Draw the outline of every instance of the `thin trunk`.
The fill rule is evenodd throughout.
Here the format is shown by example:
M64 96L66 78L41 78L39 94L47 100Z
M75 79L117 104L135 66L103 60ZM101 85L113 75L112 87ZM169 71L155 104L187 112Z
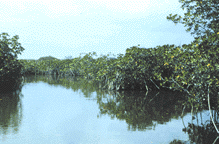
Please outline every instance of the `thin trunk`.
M209 110L212 122L218 134L219 134L219 132L215 123L214 122L211 111L210 104L209 90L209 84L208 87L208 102Z

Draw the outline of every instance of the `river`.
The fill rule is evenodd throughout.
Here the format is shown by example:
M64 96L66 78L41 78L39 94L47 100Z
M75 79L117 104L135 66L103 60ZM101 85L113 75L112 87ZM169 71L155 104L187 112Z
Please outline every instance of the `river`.
M119 96L111 95L96 89L88 82L78 80L76 81L64 78L63 79L55 80L51 78L32 76L34 77L25 77L24 85L20 93L23 95L16 104L5 98L0 101L1 107L1 113L0 138L1 144L153 144L168 144L175 140L180 140L185 143L189 143L190 139L188 134L181 130L184 128L183 121L186 126L191 122L192 118L190 113L185 112L182 120L180 116L182 108L177 108L173 111L173 107L167 105L154 102L153 106L150 106L150 110L142 107L142 103L136 96L146 93L139 93L135 94L135 97L130 96L130 92L122 94ZM202 119L209 120L208 111L202 111ZM147 101L151 100L150 97Z

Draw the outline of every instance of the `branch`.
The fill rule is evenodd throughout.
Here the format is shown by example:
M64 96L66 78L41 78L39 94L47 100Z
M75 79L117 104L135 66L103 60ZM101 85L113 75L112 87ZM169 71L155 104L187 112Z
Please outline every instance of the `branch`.
M148 93L148 89L145 79L144 81L145 85L147 91Z
M148 104L160 93L158 92L149 102Z
M184 112L186 105L185 103L181 116L182 119Z
M173 79L172 77L172 81L175 83L186 92L191 96L191 95L188 90L181 87L177 82L173 80Z
M72 75L76 76L75 75L72 71L70 67L70 71L72 74Z
M159 89L161 89L152 81L154 80L151 80L151 77L150 79L154 85Z
M209 83L208 85L208 95L207 93L208 97L208 102L209 110L212 122L218 134L219 134L219 132L213 120L213 119L210 107L210 103L209 90Z
M219 136L218 136L213 143L213 144L217 143L216 142L219 137Z

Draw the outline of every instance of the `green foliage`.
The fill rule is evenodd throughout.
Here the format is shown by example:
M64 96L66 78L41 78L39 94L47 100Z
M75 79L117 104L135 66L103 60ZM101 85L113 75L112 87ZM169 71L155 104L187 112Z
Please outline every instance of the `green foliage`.
M6 33L2 33L1 35L0 33L0 92L12 91L16 89L17 89L20 84L21 80L20 81L21 75L21 70L22 66L17 59L17 55L21 53L24 49L18 41L19 38L18 35L15 36L11 38L7 38L10 36Z
M135 46L126 49L125 55L119 54L115 60L109 60L109 54L95 59L92 56L97 54L95 52L86 54L84 57L72 58L68 58L64 60L58 60L50 57L50 59L42 62L37 61L25 62L25 69L35 71L39 71L52 70L59 74L68 72L74 75L82 75L88 79L93 79L104 84L103 88L114 90L130 89L134 90L136 89L141 90L158 89L165 88L179 91L183 91L189 94L189 101L198 107L200 106L199 102L203 102L206 97L207 86L210 85L210 93L213 94L218 91L219 79L218 75L219 71L218 56L219 58L218 39L219 35L218 22L218 16L217 11L211 11L211 9L217 9L218 1L209 1L180 0L183 4L182 8L187 8L188 10L183 19L180 15L177 19L177 15L170 15L167 19L171 20L175 23L179 23L182 19L185 26L189 26L188 31L193 27L194 31L192 34L196 33L198 35L193 42L187 45L185 44L181 46L169 45L158 46L155 48L151 48L145 49ZM196 6L188 5L192 2L196 2ZM205 31L200 31L201 27ZM206 31L205 26L209 28ZM200 32L201 32L205 35L200 35Z
M17 54L22 54L20 53L24 50L23 46L22 48L20 43L18 43L19 36L18 35L14 36L10 39L8 37L10 36L6 33L2 33L1 35L0 33L0 46L1 56L4 56L5 53L5 55L10 54L15 54L13 55L16 59L17 58Z
M166 19L171 20L175 23L179 22L189 27L186 31L191 31L192 27L195 30L190 34L196 34L195 40L189 45L184 45L184 49L188 52L184 52L183 55L177 56L182 62L185 58L184 63L175 63L176 70L181 68L184 70L179 71L176 78L172 77L170 79L183 90L187 92L191 96L190 99L191 102L198 102L202 101L206 96L207 87L210 86L210 92L216 92L218 89L218 82L219 84L218 75L218 57L219 53L218 48L218 37L219 33L218 22L218 8L219 2L216 0L201 0L197 1L191 0L180 0L181 4L183 2L182 9L187 8L187 13L185 13L185 17L183 18L180 16L170 14ZM175 57L179 54L176 53L172 55ZM183 84L187 86L184 90L183 88ZM195 2L195 5L191 5L192 2ZM191 90L188 86L192 86ZM194 105L197 106L197 103Z
M47 56L45 57L41 57L37 60L39 61L46 60L60 60L56 58L51 56Z
M175 24L177 23L181 23L188 27L187 31L191 31L192 27L194 30L191 34L196 34L198 38L199 37L203 34L207 36L210 36L215 33L219 32L218 23L218 18L219 12L218 8L219 2L218 0L179 0L180 3L183 3L181 7L184 11L185 7L187 9L187 13L185 13L185 17L179 16L177 14L173 15L171 14L168 16L167 17L168 20L172 20ZM195 5L192 4L196 3L195 4Z

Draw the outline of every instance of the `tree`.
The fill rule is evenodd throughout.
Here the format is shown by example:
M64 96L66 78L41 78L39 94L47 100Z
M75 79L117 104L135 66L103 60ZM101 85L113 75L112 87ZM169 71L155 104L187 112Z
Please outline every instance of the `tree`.
M13 36L11 39L7 38L9 35L7 33L3 33L1 34L0 35L0 53L1 51L0 56L1 56L14 54L14 58L17 58L17 54L21 54L21 53L24 49L18 41L19 37L18 35Z
M188 91L188 88L183 90L187 92L190 96L189 100L192 106L192 112L194 102L196 102L196 108L198 108L202 99L208 97L209 109L210 110L210 102L209 93L214 94L218 91L219 77L218 78L219 72L219 67L218 63L219 59L219 49L218 45L219 37L219 0L181 0L179 1L184 4L180 7L184 10L185 7L187 7L187 13L185 13L185 17L183 18L181 16L177 17L177 14L174 15L170 14L169 17L167 15L167 19L171 20L175 23L180 22L186 26L190 27L186 30L190 32L193 27L194 31L190 34L196 34L195 40L189 45L184 45L184 47L187 51L185 56L186 60L186 65L183 65L187 68L181 75L179 74L176 79L172 78L175 84L180 85L177 81L179 77L183 83L188 84L195 83L192 89ZM194 66L195 63L196 65L193 69L188 67L190 64ZM192 55L188 53L188 50L193 50ZM193 5L190 3L194 2L197 4ZM216 126L215 127L218 133L219 133ZM176 70L178 67L176 64ZM183 22L180 21L183 19ZM212 121L214 123L213 118Z
M187 13L185 13L185 17L183 19L180 15L178 18L176 13L175 15L170 14L166 19L171 20L175 23L179 22L189 27L186 31L191 31L192 27L195 30L190 34L196 34L195 40L189 45L183 45L184 49L188 52L190 50L194 51L191 57L191 54L187 54L187 58L186 65L196 63L198 67L194 70L193 70L196 81L199 82L195 84L201 85L205 84L206 85L210 85L218 83L218 78L214 77L218 74L218 67L217 63L219 59L218 45L219 35L219 23L218 25L219 19L219 0L181 0L179 1L184 4L181 7L182 9L187 8ZM189 75L188 76L192 74L188 71L183 73L184 81L186 83L192 82L195 79L193 78L189 80L185 79L185 75ZM192 5L192 3L195 2L195 5ZM207 88L207 86L204 87Z
M4 33L0 34L0 92L3 91L11 91L16 90L19 85L21 81L20 79L21 77L21 70L22 66L20 62L17 59L17 55L21 53L24 49L18 41L19 38L18 35L15 36L10 39L8 34L7 33Z
M65 56L65 60L66 59L72 60L74 58L71 56Z
M173 17L171 13L167 18L168 20L172 20L175 24L178 23L180 23L185 24L185 28L187 26L189 27L186 31L190 32L193 27L194 29L194 31L190 33L192 34L196 34L198 36L196 37L202 36L204 36L200 34L203 34L208 37L209 36L214 33L215 33L219 32L219 1L217 0L180 0L178 1L184 4L180 7L184 10L186 7L187 9L187 13L185 13L185 17L183 19L180 15L179 17L177 14L173 15ZM193 2L197 3L194 5L192 5ZM183 21L183 22L181 21L182 19ZM202 31L200 30L203 29Z

